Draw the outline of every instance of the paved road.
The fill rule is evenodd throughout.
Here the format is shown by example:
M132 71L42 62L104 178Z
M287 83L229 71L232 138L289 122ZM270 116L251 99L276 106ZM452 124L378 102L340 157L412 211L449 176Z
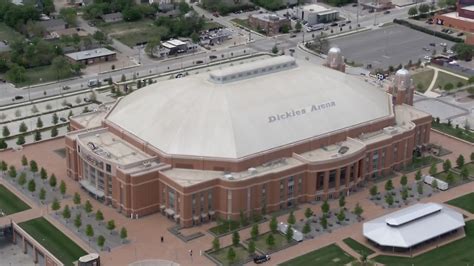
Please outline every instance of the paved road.
M422 33L400 25L392 25L380 28L376 30L369 31L354 35L351 35L331 40L331 43L335 44L340 47L345 57L349 60L366 65L372 63L373 68L386 68L391 65L395 67L400 64L407 64L411 59L414 64L418 59L422 59L427 55L431 56L433 48L440 52L444 49L438 44L443 43L447 43L448 47L451 47L453 43L437 37ZM423 51L423 47L431 49L431 51ZM429 46L430 43L435 43L436 47Z

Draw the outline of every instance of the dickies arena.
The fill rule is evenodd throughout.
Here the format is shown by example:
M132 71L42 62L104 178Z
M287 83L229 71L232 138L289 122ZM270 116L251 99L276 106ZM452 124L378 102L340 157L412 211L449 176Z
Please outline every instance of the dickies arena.
M388 89L377 88L358 76L346 74L340 49L331 48L325 65L318 65L288 56L279 56L152 84L119 99L112 105L71 118L72 130L66 137L68 175L79 182L81 186L105 204L109 204L125 215L137 217L159 212L182 226L188 227L220 217L226 219L237 219L241 211L246 215L262 212L271 212L292 207L301 203L336 198L354 189L367 179L379 177L411 162L414 151L429 142L431 116L412 107L413 87L409 73L404 69L399 70Z

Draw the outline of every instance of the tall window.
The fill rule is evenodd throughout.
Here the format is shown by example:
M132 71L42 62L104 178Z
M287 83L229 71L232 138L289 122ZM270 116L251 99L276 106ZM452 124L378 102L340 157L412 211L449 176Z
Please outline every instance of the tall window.
M211 189L208 193L208 211L212 210L212 202L213 200L212 195L212 191Z
M317 190L323 190L324 186L324 179L325 173L323 172L318 172L317 175Z
M336 175L336 170L331 170L329 173L329 188L333 188L335 187Z
M169 205L170 209L174 210L175 208L175 191L171 189L170 188L168 192L169 196Z
M192 194L192 215L194 216L196 212L196 201L195 194Z

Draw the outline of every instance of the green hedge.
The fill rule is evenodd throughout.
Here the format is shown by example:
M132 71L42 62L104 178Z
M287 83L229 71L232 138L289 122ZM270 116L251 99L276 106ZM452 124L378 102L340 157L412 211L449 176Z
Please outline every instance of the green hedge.
M464 40L460 38L455 37L448 34L436 31L417 25L411 23L405 20L399 19L394 19L393 22L402 25L406 26L415 30L417 30L431 35L448 40L453 42L460 43L464 42Z

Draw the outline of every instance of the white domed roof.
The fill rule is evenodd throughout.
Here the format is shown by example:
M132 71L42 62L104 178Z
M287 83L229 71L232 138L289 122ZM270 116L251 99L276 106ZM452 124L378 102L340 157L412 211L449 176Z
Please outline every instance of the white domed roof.
M410 72L406 69L405 68L401 68L396 72L394 80L394 86L399 89L406 89L410 87L411 85L411 81L412 81Z
M243 75L241 79L224 83L213 82L209 77L213 72L189 76L185 78L168 80L150 85L134 92L120 100L106 118L107 123L114 124L167 154L174 155L237 159L289 145L338 130L350 127L392 115L390 102L387 94L355 77L304 61L297 61L297 65L291 68L274 72L269 71L271 64L268 69L258 76L253 76L251 71L242 72L243 63L228 69L236 69L236 76ZM278 57L267 60L281 63Z
M339 47L332 47L330 48L328 53L341 53L341 51Z

